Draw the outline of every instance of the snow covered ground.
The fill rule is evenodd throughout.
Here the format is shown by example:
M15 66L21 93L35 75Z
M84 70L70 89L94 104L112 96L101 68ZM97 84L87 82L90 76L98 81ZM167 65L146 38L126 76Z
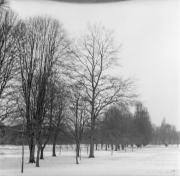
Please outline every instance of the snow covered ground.
M84 147L82 151L82 158L79 165L75 164L75 153L70 147L64 146L60 153L59 147L57 147L57 157L52 157L51 152L52 146L48 146L45 150L44 154L45 158L44 160L40 160L40 168L36 168L34 164L28 164L28 146L25 147L25 153L24 176L59 176L57 175L66 176L106 176L152 176L157 175L162 176L167 175L171 176L176 175L176 176L180 175L179 167L180 155L180 147L174 146L165 147L163 146L148 146L144 148L138 150L135 148L133 152L129 147L126 152L122 151L114 151L112 156L110 150L108 151L103 150L95 151L95 158L88 158L87 152L87 148ZM21 175L21 146L0 146L0 176L17 176Z

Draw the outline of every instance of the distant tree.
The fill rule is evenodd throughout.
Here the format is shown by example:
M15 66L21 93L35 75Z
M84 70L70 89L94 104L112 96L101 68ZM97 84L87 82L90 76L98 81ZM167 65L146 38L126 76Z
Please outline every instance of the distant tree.
M42 144L41 149L40 159L44 159L44 155L43 153L44 149L49 141L51 136L53 135L53 120L55 105L54 101L55 99L55 91L56 91L55 89L54 80L50 79L48 89L47 87L46 103L45 108L46 110L44 124L43 122L44 127L43 127L41 132L42 132L41 136L42 140Z
M171 126L171 131L170 136L172 145L173 144L178 144L178 133L176 129L176 126L172 125Z
M69 92L68 87L65 82L64 82L61 80L57 80L54 91L51 88L51 93L55 95L50 97L52 98L52 101L54 101L54 107L51 108L55 109L53 111L53 122L52 120L53 126L53 133L51 137L52 137L53 148L52 151L52 156L56 156L56 145L58 138L58 137L60 133L61 132L65 133L64 128L66 125L67 127L67 110L69 106L68 104Z
M152 126L152 140L154 144L159 144L160 142L160 127L157 127L154 123Z
M117 143L118 143L119 140L121 135L120 130L121 132L121 126L120 122L122 119L121 113L120 112L118 108L114 106L112 106L105 112L104 117L104 118L100 124L100 132L101 140L106 144L111 144L111 150L113 150L113 145Z
M167 137L166 137L169 144L171 144L172 140L171 142L172 138L171 139L172 135L171 137L172 133L172 126L170 124L166 124L165 129L166 127L166 131Z
M178 144L178 133L176 129L176 126L174 125L172 125L168 123L166 123L166 119L164 117L163 119L160 127L156 127L158 128L158 138L161 142L161 143L166 145L167 147L168 145L169 144Z
M133 121L134 125L135 133L137 136L136 140L136 144L139 146L140 145L146 145L151 141L152 133L152 127L149 114L147 108L143 107L142 103L138 102L135 107L136 107L134 117L134 123Z
M166 142L167 137L166 124L167 126L165 118L163 118L160 128L160 135L159 133L161 141L164 145Z
M6 132L5 127L5 125L4 124L0 122L0 138L3 138ZM2 141L1 142L2 144Z
M118 65L117 60L117 54L119 47L115 47L112 31L109 31L100 25L89 25L87 33L77 38L74 45L71 49L72 58L74 61L74 65L72 66L73 76L72 78L77 81L82 85L84 90L86 99L89 105L87 110L90 115L91 123L90 146L90 151L89 158L94 157L94 137L96 120L106 107L114 103L121 103L128 104L136 95L132 93L134 80L130 79L125 79L108 75L108 71L113 66Z
M71 86L71 93L69 101L69 109L70 111L68 121L69 121L68 126L69 124L69 130L74 141L75 141L76 147L76 164L78 164L78 157L80 157L80 148L82 140L83 140L84 130L87 125L89 119L89 115L86 110L87 108L87 103L83 96L82 97L83 91L82 86L77 83L76 83L72 85Z
M179 145L180 141L180 131L176 132L179 134L177 134L178 136L178 140L177 144Z
M166 124L165 128L166 130L166 134L165 132L166 136L166 142L167 144L171 144L176 143L178 138L177 135L176 127L174 125Z
M116 146L115 150L117 150L119 148L119 144L121 144L123 151L127 143L130 143L131 135L131 125L130 127L131 119L131 115L127 107L125 107L111 106L107 111L104 116L104 118L101 123L100 126L101 139L105 142L103 143L109 143Z

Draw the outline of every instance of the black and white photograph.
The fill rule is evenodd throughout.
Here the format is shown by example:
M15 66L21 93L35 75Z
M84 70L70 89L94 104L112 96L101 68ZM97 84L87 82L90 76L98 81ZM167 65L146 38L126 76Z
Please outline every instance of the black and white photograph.
M180 176L180 43L180 0L0 0L0 176L133 176Z

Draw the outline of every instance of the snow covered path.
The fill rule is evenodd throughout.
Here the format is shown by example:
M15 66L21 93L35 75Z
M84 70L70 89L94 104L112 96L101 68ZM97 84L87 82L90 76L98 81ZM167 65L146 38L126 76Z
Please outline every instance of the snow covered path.
M48 146L45 151L44 155L45 159L40 161L40 168L36 168L34 164L28 164L28 149L26 146L25 155L24 176L82 176L146 176L156 176L154 175L162 176L167 175L171 176L176 175L176 176L180 175L179 169L180 153L180 147L174 146L165 147L163 146L148 146L144 148L138 150L136 149L132 152L130 148L128 148L126 153L123 151L119 151L113 152L113 156L111 153L112 152L103 150L95 151L95 158L88 159L87 150L82 151L82 159L79 165L75 165L75 152L65 149L62 150L60 155L57 147L57 157L51 157L51 146ZM21 147L13 146L5 146L0 148L0 176L17 176L21 175Z

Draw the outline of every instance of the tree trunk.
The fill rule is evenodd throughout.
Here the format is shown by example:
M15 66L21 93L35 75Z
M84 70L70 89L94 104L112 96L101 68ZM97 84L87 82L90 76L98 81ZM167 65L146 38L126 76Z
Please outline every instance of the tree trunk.
M39 164L39 156L41 148L40 146L37 146L37 152L36 163L36 167L40 167Z
M133 144L131 144L132 150L133 152Z
M111 155L113 155L113 144L111 144Z
M115 146L115 151L119 150L118 149L117 143Z
M76 164L80 164L78 163L79 151L79 146L77 142L76 147Z
M88 154L88 147L89 145L87 143L87 156Z
M95 101L94 95L94 91L93 93L93 99L92 104L91 119L91 128L90 143L90 151L89 158L94 158L94 133L95 121L94 106L94 99Z
M35 163L35 147L34 142L31 141L30 145L29 146L29 150L30 154L29 159L29 163Z
M124 144L121 144L121 147L123 151L124 149Z
M108 147L107 143L105 146L105 150L107 150L107 145Z
M76 152L76 164L79 164L78 161L77 151ZM78 150L79 149L75 149L77 150Z
M78 158L80 156L79 152L80 154L80 148L79 144L76 144L76 153Z
M56 157L56 152L55 148L56 146L57 134L55 134L54 137L53 145L52 152L52 156Z
M81 161L81 149L79 145L80 158Z
M113 150L113 144L111 144L111 150Z
M52 156L56 157L56 150L55 149L56 145L56 141L54 141L53 144L52 152Z
M94 143L93 136L91 134L90 141L90 151L89 158L94 158Z
M96 142L96 150L98 150L98 144Z
M40 159L44 159L43 155L44 147L41 147L41 152Z

